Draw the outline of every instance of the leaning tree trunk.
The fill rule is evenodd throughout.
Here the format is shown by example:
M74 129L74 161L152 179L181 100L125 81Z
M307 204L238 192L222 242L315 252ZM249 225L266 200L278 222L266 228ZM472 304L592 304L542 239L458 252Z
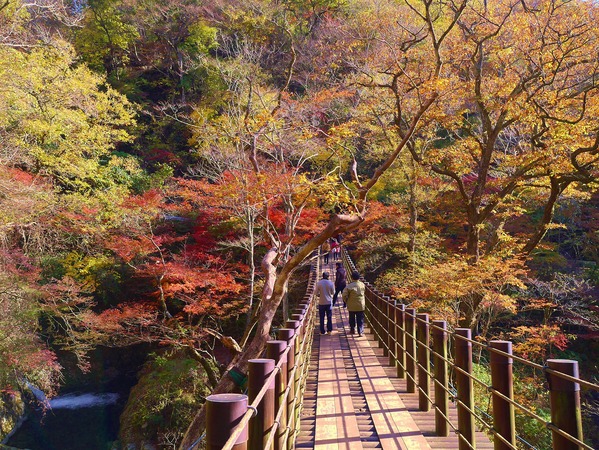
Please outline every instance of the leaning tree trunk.
M322 232L312 238L291 257L283 266L278 273L273 263L277 255L277 249L269 250L263 260L262 267L265 272L265 284L262 302L255 333L252 339L227 367L228 371L234 367L242 373L247 373L249 360L260 357L267 343L270 339L270 332L274 318L282 300L286 294L289 280L294 270L311 255L313 251L336 233L349 231L362 223L364 217L356 215L335 215ZM205 408L203 407L196 415L187 430L179 448L183 450L189 449L203 432L205 427ZM215 394L231 392L237 388L231 377L224 375L211 394Z
M553 219L555 206L560 195L566 189L570 182L561 183L555 178L551 177L550 182L551 189L550 191L550 195L544 207L544 211L539 225L534 235L527 242L523 249L524 254L529 255L537 246L545 236Z

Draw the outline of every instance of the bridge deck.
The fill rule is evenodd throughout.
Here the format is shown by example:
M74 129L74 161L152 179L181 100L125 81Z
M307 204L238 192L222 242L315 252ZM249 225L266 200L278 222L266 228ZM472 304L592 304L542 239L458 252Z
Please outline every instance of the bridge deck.
M445 437L435 436L434 411L423 412L418 409L418 395L406 392L405 380L397 379L394 368L387 366L387 358L382 356L382 351L368 332L362 337L349 335L348 314L344 308L335 307L333 314L335 327L332 334L319 336L318 325L316 330L310 371L314 374L308 384L302 415L301 433L296 442L296 448L311 448L319 450L355 450L375 448L387 450L458 449L458 438L455 434ZM493 445L485 434L478 432L476 438L476 449L492 449ZM451 403L450 416L453 423L457 423L457 412Z

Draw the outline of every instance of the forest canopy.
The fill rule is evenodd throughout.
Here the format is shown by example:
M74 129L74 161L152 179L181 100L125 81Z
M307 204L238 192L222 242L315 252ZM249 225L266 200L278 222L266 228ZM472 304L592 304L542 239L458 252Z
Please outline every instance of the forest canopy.
M215 393L232 389L232 380L221 375L233 365L242 371L262 351L272 325L288 315L289 283L311 253L329 238L340 234L367 279L389 294L458 326L472 327L479 339L514 339L521 354L538 361L587 345L597 355L598 309L599 44L599 10L595 2L580 0L278 0L142 0L33 1L0 1L0 380L4 390L16 390L28 380L51 395L61 386L60 350L75 354L81 370L89 370L88 352L99 345L122 347L144 342L199 363ZM188 409L184 421L189 430L177 440L189 443L198 436L202 421ZM231 353L223 360L214 349L221 346ZM169 427L153 429L155 439Z

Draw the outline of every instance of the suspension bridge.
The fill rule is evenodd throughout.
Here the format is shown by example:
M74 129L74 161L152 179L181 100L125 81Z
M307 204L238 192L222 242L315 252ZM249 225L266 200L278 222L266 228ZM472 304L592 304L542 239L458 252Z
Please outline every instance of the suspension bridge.
M247 392L243 394L221 394L208 396L205 447L209 450L288 450L295 449L339 450L382 449L388 450L459 449L537 449L518 435L515 418L517 413L538 422L552 434L552 450L594 449L585 441L582 431L580 394L582 388L599 394L599 386L578 378L578 362L570 360L548 360L544 366L513 355L510 341L478 342L472 338L470 329L459 328L450 331L445 321L430 320L429 316L383 295L366 282L366 332L364 336L350 335L347 310L338 305L333 308L334 330L325 336L318 333L314 286L323 269L334 272L331 265L325 267L321 257L314 255L306 293L283 328L276 330L277 340L269 341L263 358L250 361ZM513 363L523 364L546 376L551 406L551 420L543 419L534 410L514 400ZM491 383L486 383L473 375L473 349L486 354L490 363ZM476 406L475 393L486 393L492 406L487 413ZM345 251L343 261L349 274L356 269Z

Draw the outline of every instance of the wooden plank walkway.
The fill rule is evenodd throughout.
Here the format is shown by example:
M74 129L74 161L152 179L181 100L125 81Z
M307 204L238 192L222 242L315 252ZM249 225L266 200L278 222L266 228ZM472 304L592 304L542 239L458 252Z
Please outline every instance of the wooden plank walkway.
M446 437L435 435L435 427L434 408L427 412L419 410L419 399L417 393L408 393L405 379L396 378L396 368L388 365L388 357L383 356L383 349L379 348L373 334L370 334L368 329L365 335L369 340L370 345L377 357L380 365L386 373L394 388L404 403L408 411L432 449L449 449L453 450L458 448L458 436L450 430L450 435ZM477 450L491 450L495 447L487 435L481 431L477 431L475 437L475 445ZM453 424L457 427L457 410L454 403L450 401L449 406L448 416ZM430 395L434 402L434 387L431 383Z
M377 358L366 336L351 335L347 337L353 360L362 388L380 443L380 448L387 450L399 449L404 450L425 450L431 448L413 420ZM335 308L335 316L341 316L343 322L348 323L348 311L343 308Z
M316 421L314 450L362 450L361 438L350 392L349 380L341 356L341 335L336 328L330 335L320 336L320 351L316 411Z
M423 412L418 409L418 395L406 392L405 380L398 379L395 375L395 368L390 367L373 337L368 332L362 337L349 335L347 309L334 307L334 329L332 334L320 335L317 322L315 332L314 349L312 354L310 371L317 371L316 376L311 376L310 387L316 388L316 392L307 391L302 412L301 432L296 443L296 448L311 448L319 450L357 450L375 448L390 450L458 449L458 436L452 433L447 438L434 435L434 410ZM493 445L484 433L478 432L476 438L476 449L492 449ZM450 404L450 416L453 423L457 423L457 413L454 405Z

